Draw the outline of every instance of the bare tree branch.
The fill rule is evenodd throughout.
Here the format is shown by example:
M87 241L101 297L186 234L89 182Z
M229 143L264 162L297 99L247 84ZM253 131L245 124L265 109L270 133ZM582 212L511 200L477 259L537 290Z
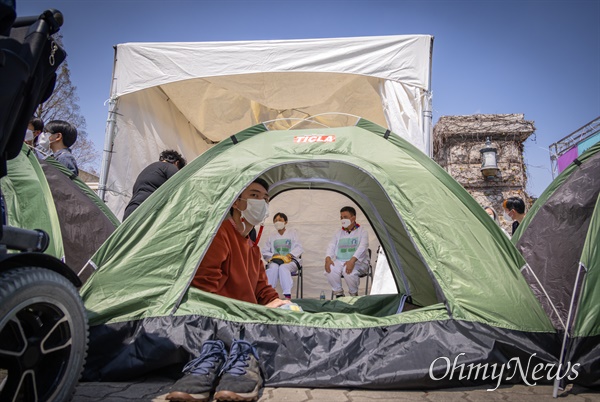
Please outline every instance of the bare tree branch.
M47 101L39 105L35 113L35 117L40 117L46 123L52 120L64 120L74 125L78 131L78 137L76 142L71 148L80 169L96 174L96 168L99 158L99 153L95 148L86 131L86 119L80 114L79 99L76 92L77 88L72 83L70 77L70 71L66 59L62 64L57 72L57 78L55 87L53 93ZM59 34L54 36L60 46L64 48L62 41L62 36Z

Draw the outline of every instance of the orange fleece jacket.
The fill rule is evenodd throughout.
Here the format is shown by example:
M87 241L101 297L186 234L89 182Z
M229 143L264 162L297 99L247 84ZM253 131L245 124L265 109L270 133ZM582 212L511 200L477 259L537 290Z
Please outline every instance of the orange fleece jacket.
M268 282L259 247L253 244L251 240L242 236L229 220L225 220L221 225L205 256L197 269L192 285L204 291L239 300L265 305L279 297L277 292Z

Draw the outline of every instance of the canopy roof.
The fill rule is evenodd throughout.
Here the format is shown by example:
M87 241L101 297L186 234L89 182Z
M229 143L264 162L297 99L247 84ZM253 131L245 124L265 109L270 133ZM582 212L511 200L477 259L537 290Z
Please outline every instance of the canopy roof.
M310 117L326 125L345 125L347 121L335 122L321 114L336 112L360 116L386 127L407 140L427 154L431 153L430 79L433 36L427 35L401 35L397 36L288 40L185 43L135 43L119 44L116 48L104 161L100 181L100 193L117 216L121 215L128 200L135 177L165 149L176 149L190 161L230 135L258 123L279 119L274 128L287 129L299 119Z
M427 90L430 86L430 56L433 37L429 35L398 35L394 36L286 40L216 42L129 43L117 45L118 62L115 66L112 94L116 97L148 88L184 80L254 74L299 72L308 73L338 73L373 77ZM259 98L265 100L269 107L284 108L294 102L284 95L299 91L305 93L308 88L295 86L300 82L293 82L291 87L281 88L272 83L256 88L237 88L240 93L256 93ZM316 96L312 94L302 94L308 99ZM322 94L329 91L318 91ZM132 70L131 65L137 66Z

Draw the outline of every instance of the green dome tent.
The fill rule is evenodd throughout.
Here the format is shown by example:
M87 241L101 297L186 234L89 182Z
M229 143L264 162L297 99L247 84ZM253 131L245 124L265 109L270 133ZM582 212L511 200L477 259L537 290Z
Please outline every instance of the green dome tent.
M527 214L512 240L527 261L529 269L524 270L524 274L557 330L568 335L563 346L562 363L580 364L576 383L586 386L600 386L600 305L600 143L596 143L581 155L554 180L535 203Z
M83 270L89 259L100 246L112 233L119 224L118 219L89 187L77 177L73 177L72 172L50 156L45 160L38 160L33 150L23 145L21 153L13 160L8 161L8 175L2 178L2 187L7 207L9 224L18 227L30 229L42 229L49 234L50 244L46 253L63 260L79 277L84 283L93 271L89 269Z
M395 388L443 387L495 381L489 370L514 358L549 363L557 361L558 338L553 327L519 270L525 263L515 248L474 199L436 163L403 139L362 118L352 127L269 131L264 124L253 126L223 141L196 158L149 197L100 248L90 262L97 270L81 290L90 321L90 348L84 378L88 380L122 380L160 369L182 366L206 339L213 336L228 343L241 336L257 345L267 385L272 386ZM326 301L297 299L304 312L271 309L207 293L190 286L194 273L221 222L242 190L258 176L269 181L271 198L293 189L333 190L347 196L362 210L377 235L389 262L398 293ZM451 361L488 368L487 375L449 375Z
M46 253L64 261L65 254L60 227L59 219L49 185L45 177L44 173L34 152L24 144L20 153L13 159L7 162L7 175L1 178L2 194L6 205L8 225L28 229L43 229L49 236L49 244Z
M78 176L74 176L71 171L51 156L46 159L39 161L50 189L59 220L65 252L65 261L84 283L94 271L90 268L84 269L89 259L94 253L111 234L120 223L118 219L100 198Z

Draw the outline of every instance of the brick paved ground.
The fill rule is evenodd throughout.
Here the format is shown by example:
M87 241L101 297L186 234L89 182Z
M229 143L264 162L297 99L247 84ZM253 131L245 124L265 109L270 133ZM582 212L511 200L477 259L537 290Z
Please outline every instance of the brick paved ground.
M552 386L505 385L494 391L485 391L489 387L458 388L430 391L377 391L333 389L281 388L265 388L258 402L299 402L310 401L343 402L469 402L523 401L528 402L552 401ZM148 402L163 401L174 381L169 379L161 378L148 378L137 382L117 383L81 383L77 388L73 402L109 402L144 401ZM580 402L600 402L600 391L587 389L579 387L570 387L555 401Z

